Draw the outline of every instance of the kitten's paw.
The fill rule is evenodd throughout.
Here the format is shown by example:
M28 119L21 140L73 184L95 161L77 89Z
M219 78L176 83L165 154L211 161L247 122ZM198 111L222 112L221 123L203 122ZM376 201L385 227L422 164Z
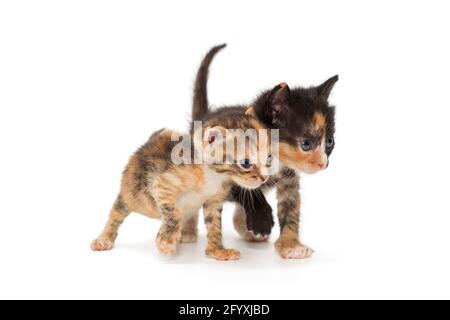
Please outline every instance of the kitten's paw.
M240 259L240 251L233 249L207 249L205 253L209 257L211 257L221 261L237 260Z
M259 234L255 235L253 232L249 231L247 231L245 235L244 239L249 242L265 242L269 240L270 236L271 235L265 235Z
M281 238L276 241L275 246L280 255L284 259L306 259L312 256L314 250L305 245L301 244L297 239L291 239Z
M187 233L182 233L180 240L180 243L193 243L197 242L198 238L198 237L197 233L191 232Z
M166 255L174 255L176 252L178 248L178 244L179 242L177 238L173 237L170 238L166 237L160 237L158 236L156 240L156 244L158 249L161 254Z
M314 252L314 250L309 247L305 245L299 244L295 244L297 245L282 245L276 248L283 259L306 259L311 257Z
M114 242L108 239L104 238L97 238L91 242L91 249L94 251L103 251L110 250L113 248L114 244Z

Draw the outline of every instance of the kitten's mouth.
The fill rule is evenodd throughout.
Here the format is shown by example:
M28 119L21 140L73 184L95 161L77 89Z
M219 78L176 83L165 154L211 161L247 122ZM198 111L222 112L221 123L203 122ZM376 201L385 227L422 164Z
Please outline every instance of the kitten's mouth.
M311 174L315 174L326 169L327 167L327 165L309 165L311 166L306 166L300 169L295 170L299 172L302 173Z
M301 173L303 173L310 174L310 175L318 173L321 170L319 169L313 169L309 168L305 168L301 170L297 170Z

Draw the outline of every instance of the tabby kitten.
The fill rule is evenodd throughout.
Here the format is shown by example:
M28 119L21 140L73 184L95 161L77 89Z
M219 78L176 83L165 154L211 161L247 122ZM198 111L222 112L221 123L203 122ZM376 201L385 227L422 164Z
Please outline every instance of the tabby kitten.
M207 82L209 65L217 52L224 48L225 44L211 49L203 60L198 71L194 91L192 120L200 120L218 116L227 116L231 117L241 114L252 114L267 127L280 129L280 160L283 166L279 174L273 177L258 190L253 191L253 196L251 202L239 196L242 192L239 186L234 185L228 199L238 203L236 208L234 222L237 230L247 241L263 241L267 240L273 226L272 210L262 194L268 190L276 186L278 202L277 210L280 227L280 235L275 245L282 258L307 259L314 251L301 243L299 236L300 200L299 187L299 173L304 172L312 174L327 168L329 163L329 158L334 148L335 118L335 108L328 103L329 96L335 84L338 80L338 76L332 77L319 86L307 88L298 87L291 90L287 84L283 83L276 86L270 90L263 91L252 104L229 107L222 107L214 111L209 110L207 95Z
M112 208L109 218L100 236L91 243L92 250L99 251L112 249L120 226L124 220L132 211L154 218L161 219L162 224L156 239L156 245L162 254L170 255L176 252L179 243L193 242L197 240L197 231L198 211L203 205L208 242L205 255L221 260L234 260L240 257L239 250L225 249L222 243L221 226L222 203L230 192L233 183L248 189L258 188L276 169L275 160L271 153L271 142L262 126L254 117L244 114L232 119L223 116L213 117L203 123L201 127L191 135L183 136L182 144L174 140L174 132L163 129L153 134L149 139L131 158L123 174L120 193ZM237 135L226 131L226 129L257 130L257 141L247 139L249 148L245 148L242 158L238 158L235 149L229 150L224 143L232 141L237 144ZM199 163L190 161L174 162L174 156L180 156L184 160L191 160L200 154L204 156ZM219 156L214 158L202 150L209 147L215 147ZM258 142L262 140L267 141L268 148L262 148ZM250 152L253 147L257 154L255 158ZM179 146L189 146L183 149ZM181 156L180 150L185 151Z

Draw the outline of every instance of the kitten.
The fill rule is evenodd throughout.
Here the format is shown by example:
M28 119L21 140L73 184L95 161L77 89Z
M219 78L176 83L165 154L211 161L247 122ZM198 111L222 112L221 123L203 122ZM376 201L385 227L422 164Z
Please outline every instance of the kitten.
M156 245L162 254L170 255L176 252L179 243L195 242L197 238L198 211L203 205L208 241L206 255L221 260L234 260L240 257L239 250L225 249L222 243L221 226L221 218L222 204L234 184L247 189L257 188L268 179L270 174L275 173L276 167L274 157L271 153L272 144L265 130L258 131L264 127L251 115L242 115L235 118L221 116L213 117L203 122L203 126L193 132L192 136L184 136L182 142L173 141L174 132L163 129L153 134L149 139L131 158L123 174L120 193L112 208L108 221L100 236L91 243L92 250L99 251L112 249L120 226L132 210L152 218L161 219L162 223L156 241ZM227 149L224 143L237 142L237 133L229 133L225 129L257 130L257 141L248 139L248 147L242 152L242 158L237 158L239 153ZM200 154L204 156L199 163L191 163ZM201 147L207 149L213 147L211 154L203 151ZM173 160L175 156L180 156L176 160L190 160L177 163ZM257 151L256 157L250 153L252 147ZM267 145L258 144L261 140L267 141Z
M276 248L283 258L307 258L312 254L313 250L300 243L299 232L300 202L299 187L299 173L304 172L312 174L327 168L329 163L329 158L334 148L335 118L335 108L328 103L329 96L338 79L337 75L329 79L319 86L307 88L297 87L291 90L287 84L283 83L276 86L270 90L263 91L252 104L232 107L222 107L214 111L209 110L207 95L208 68L216 53L227 45L223 44L212 48L203 59L197 74L194 91L192 115L192 120L200 120L220 115L232 117L243 113L252 114L267 127L280 129L280 160L283 166L279 174L273 177L258 190L252 192L252 201L247 201L238 195L242 192L239 186L233 186L229 199L238 203L235 213L234 222L236 230L248 241L263 241L267 240L273 226L273 218L270 206L264 198L263 193L272 187L276 187L277 191L278 204L277 208L280 227L280 236L276 242Z

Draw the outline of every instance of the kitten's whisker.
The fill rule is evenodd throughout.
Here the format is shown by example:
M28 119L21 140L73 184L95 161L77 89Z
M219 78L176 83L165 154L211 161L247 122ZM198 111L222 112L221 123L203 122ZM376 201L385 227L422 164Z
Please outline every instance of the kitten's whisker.
M242 192L242 188L240 188L239 191L239 203L243 204L241 203L243 203Z
M253 192L251 191L249 191L249 197L251 198L251 202L253 210L254 212L255 210L255 200L253 196Z
M257 190L256 194L259 200L260 200L264 202L265 200L265 198L263 194L260 190Z
M244 195L245 189L241 188L240 189L239 197L240 199L240 203L243 204L245 203L245 193Z
M251 200L250 198L248 189L244 189L245 200L248 201L249 204L252 205Z

